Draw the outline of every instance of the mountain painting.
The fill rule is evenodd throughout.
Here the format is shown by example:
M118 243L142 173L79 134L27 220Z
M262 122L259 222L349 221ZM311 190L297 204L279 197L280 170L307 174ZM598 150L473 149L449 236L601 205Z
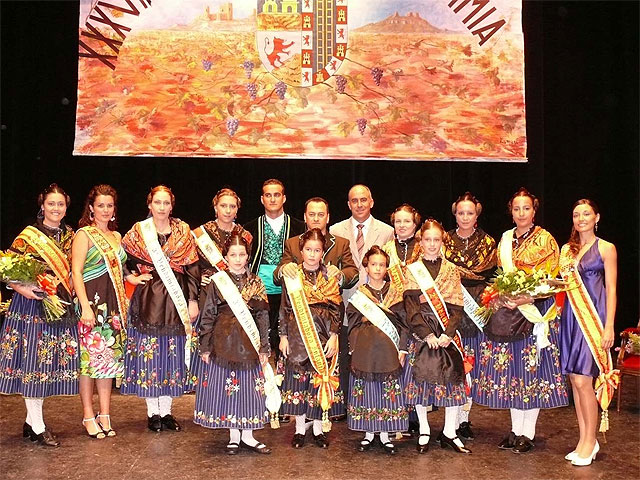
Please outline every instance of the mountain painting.
M213 157L481 161L526 161L523 44L520 1L513 0L434 0L412 1L370 0L278 0L231 1L195 0L81 0L79 35L79 71L75 155Z

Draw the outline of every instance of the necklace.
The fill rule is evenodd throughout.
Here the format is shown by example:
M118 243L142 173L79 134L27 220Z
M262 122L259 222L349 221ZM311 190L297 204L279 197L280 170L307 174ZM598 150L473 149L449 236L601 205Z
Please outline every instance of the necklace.
M396 239L399 246L402 247L403 251L403 257L400 263L403 267L406 266L406 261L408 254L409 247L409 243L414 239L415 234L410 237L404 240L400 240L396 235Z
M380 303L384 302L383 301L383 296L382 291L387 283L385 279L380 289L377 289L374 287L369 283L367 284L370 290L374 295L379 302Z
M524 234L519 237L517 236L517 232L518 231L514 230L513 246L513 248L516 248L525 240L531 235L535 228L535 227L534 223Z
M455 234L460 240L464 242L464 250L465 252L468 248L469 244L469 239L474 236L475 232L476 234L476 229L474 228L472 232L472 233L465 237L464 237L459 234L459 228L456 228Z

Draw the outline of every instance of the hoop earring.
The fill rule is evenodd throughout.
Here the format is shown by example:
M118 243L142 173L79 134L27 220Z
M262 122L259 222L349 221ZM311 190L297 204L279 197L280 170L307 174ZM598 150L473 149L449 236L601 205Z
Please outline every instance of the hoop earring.
M92 222L94 219L94 212L90 210L89 217L89 218Z

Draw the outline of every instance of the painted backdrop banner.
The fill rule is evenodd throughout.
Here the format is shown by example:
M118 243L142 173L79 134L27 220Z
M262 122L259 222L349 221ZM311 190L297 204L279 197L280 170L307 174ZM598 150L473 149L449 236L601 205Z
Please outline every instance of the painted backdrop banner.
M520 0L234 0L81 0L79 35L79 71L75 145L75 155L367 159L485 161L526 161L523 41Z

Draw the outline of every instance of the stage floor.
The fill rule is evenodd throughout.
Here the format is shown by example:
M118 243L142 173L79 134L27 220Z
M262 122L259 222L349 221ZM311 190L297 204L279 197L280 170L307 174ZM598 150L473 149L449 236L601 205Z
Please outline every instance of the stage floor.
M0 453L1 477L7 479L72 479L91 478L97 480L128 479L198 479L203 478L234 479L372 479L427 478L450 479L583 479L602 478L635 479L640 477L639 383L632 377L625 377L621 414L616 413L614 403L610 411L611 428L604 445L600 434L601 452L590 467L574 467L562 457L574 447L578 430L573 407L542 411L539 418L535 449L527 455L498 450L496 445L510 429L509 413L473 406L471 418L477 439L465 443L474 453L466 456L443 450L432 441L428 454L417 455L414 438L398 441L399 453L392 457L385 454L379 446L361 454L354 449L361 438L360 433L349 431L345 422L335 423L329 437L330 447L323 451L313 444L310 433L303 449L295 450L289 445L294 429L292 422L277 430L267 427L254 435L273 449L272 455L263 456L244 450L236 456L226 456L224 449L228 439L227 430L208 430L191 422L195 396L187 395L174 401L174 414L184 427L182 432L151 433L146 427L146 408L143 399L121 395L114 389L112 419L118 433L116 437L98 440L87 437L81 424L82 412L79 396L48 398L44 405L45 422L56 433L62 443L59 448L47 448L22 439L22 426L25 416L24 402L20 396L0 396ZM429 415L433 436L443 427L443 409Z

